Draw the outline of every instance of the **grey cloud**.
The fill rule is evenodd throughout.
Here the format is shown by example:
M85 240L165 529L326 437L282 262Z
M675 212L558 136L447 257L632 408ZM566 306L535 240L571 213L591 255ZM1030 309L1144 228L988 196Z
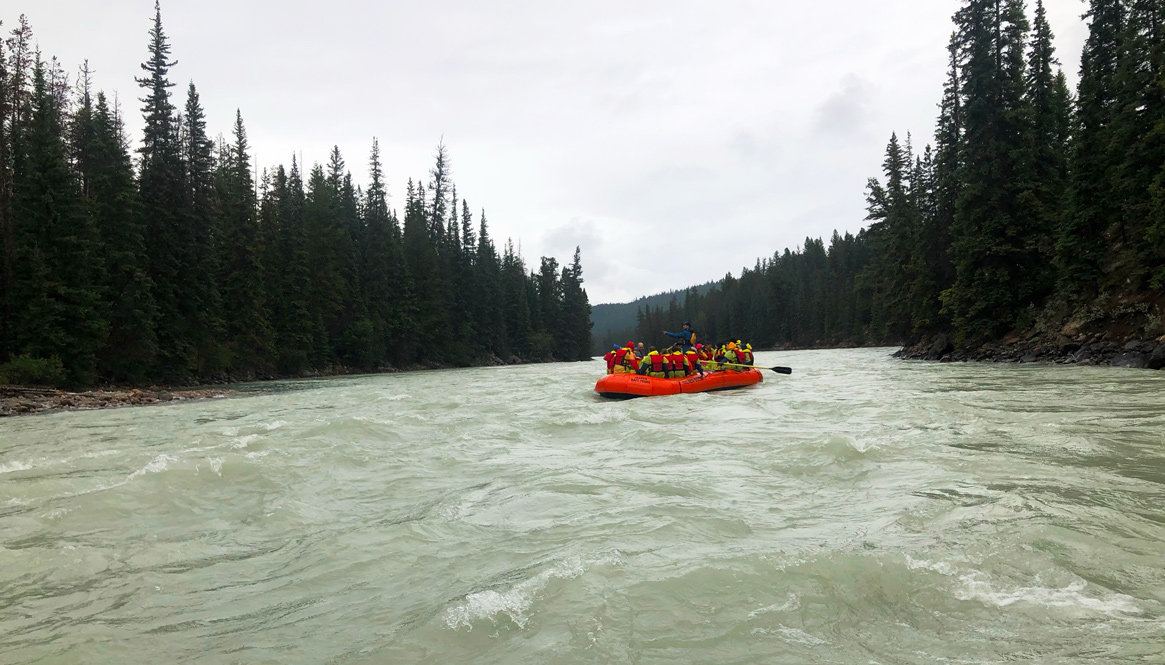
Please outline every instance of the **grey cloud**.
M858 133L868 116L870 97L865 83L855 74L847 74L843 80L841 89L834 92L821 104L815 109L815 130L824 134L842 137L847 137Z

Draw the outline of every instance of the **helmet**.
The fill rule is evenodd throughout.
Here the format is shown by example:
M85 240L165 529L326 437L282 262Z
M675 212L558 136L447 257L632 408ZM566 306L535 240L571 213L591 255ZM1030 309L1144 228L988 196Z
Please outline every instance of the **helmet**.
M703 349L703 344L696 344L695 347L697 349Z
M730 342L726 345L728 350L732 350L736 348L736 344L734 342Z

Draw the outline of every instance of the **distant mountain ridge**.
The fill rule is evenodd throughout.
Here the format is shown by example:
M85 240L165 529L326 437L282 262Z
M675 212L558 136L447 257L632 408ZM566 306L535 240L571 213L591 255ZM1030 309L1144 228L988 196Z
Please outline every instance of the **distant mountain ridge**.
M694 289L701 295L707 294L710 290L720 284L720 281L713 281L679 290L673 290L639 298L631 302L602 304L595 305L591 307L592 335L597 343L606 344L605 340L614 334L633 331L637 324L636 315L639 310L658 307L666 309L672 299L676 299L678 305L682 306L690 289Z

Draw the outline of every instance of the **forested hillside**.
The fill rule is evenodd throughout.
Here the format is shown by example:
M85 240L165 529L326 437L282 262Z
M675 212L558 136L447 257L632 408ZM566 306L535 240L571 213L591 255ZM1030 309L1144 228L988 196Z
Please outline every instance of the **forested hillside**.
M772 255L702 296L689 294L676 314L653 308L639 313L642 324L630 336L649 339L689 318L707 338L744 337L764 346L809 346L913 343L943 334L964 350L1019 337L1071 350L1103 339L1108 349L1165 334L1165 9L1161 0L1090 0L1086 17L1089 27L1076 94L1072 96L1055 55L1054 42L1042 0L1029 17L1023 0L965 0L955 15L949 50L949 68L933 143L918 151L910 137L890 137L881 176L868 182L868 226L855 236L834 234L829 245L808 238L803 248Z
M545 256L531 272L510 244L495 245L484 212L477 214L456 194L447 149L439 144L429 176L410 182L401 212L389 207L379 148L374 138L368 158L369 183L355 184L337 147L326 164L274 166L255 176L242 113L236 113L229 138L212 139L198 92L191 82L179 107L169 72L174 63L158 9L148 40L140 85L144 131L133 155L118 105L91 87L87 63L74 78L55 59L45 60L23 15L0 48L0 381L54 383L78 388L96 383L195 382L434 364L458 365L499 360L588 359L592 344L579 250L567 266Z
M602 355L613 344L625 344L627 333L637 325L637 315L643 311L657 308L676 309L691 290L701 294L706 293L716 286L715 281L704 284L677 291L668 291L654 295L641 297L629 303L600 304L592 306L591 319L593 323L592 333L595 340L595 350L597 355Z

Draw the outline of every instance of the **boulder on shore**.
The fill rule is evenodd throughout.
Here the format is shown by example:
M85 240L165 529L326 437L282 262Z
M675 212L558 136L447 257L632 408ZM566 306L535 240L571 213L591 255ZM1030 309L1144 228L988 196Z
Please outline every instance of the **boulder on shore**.
M954 351L954 345L946 335L939 334L935 339L926 352L925 359L933 361L941 359Z

